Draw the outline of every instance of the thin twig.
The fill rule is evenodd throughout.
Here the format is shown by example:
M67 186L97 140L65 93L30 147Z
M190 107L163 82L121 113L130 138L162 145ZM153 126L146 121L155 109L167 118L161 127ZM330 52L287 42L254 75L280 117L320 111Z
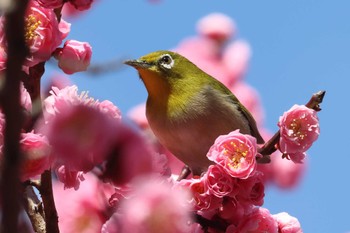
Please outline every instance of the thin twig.
M90 65L86 73L94 76L111 72L116 71L117 71L123 68L123 61L126 59L122 58L117 58L110 61L107 61L103 63L98 64L94 64Z
M2 207L1 224L1 232L18 232L18 220L20 208L20 191L19 168L21 160L19 142L21 129L23 122L23 118L20 103L20 82L22 73L21 71L24 60L28 52L25 41L24 32L24 15L28 1L26 0L18 0L14 2L15 6L13 10L5 14L5 32L7 44L7 58L5 74L5 82L1 94L0 99L5 119L6 124L4 132L4 156L3 165L1 173L1 202Z

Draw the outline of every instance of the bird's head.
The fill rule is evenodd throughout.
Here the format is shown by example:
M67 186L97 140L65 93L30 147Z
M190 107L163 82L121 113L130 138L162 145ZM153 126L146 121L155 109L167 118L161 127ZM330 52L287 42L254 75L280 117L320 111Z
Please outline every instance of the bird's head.
M161 50L163 51L159 51L153 52L134 60L128 60L124 62L124 63L133 67L138 71L141 78L145 84L149 95L158 94L162 91L169 91L175 87L180 86L188 86L188 84L194 83L193 77L198 77L199 68L187 59L179 54L171 51Z

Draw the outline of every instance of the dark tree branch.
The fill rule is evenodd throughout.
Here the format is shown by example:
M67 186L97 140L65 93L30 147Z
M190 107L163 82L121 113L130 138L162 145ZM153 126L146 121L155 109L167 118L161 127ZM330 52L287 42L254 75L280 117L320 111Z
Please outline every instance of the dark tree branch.
M59 233L58 220L58 216L54 200L52 187L52 183L51 170L46 170L41 176L41 185L39 190L43 201L44 207L45 216L46 228L46 232L49 233Z
M21 205L20 191L19 168L21 160L19 143L21 130L23 122L23 117L20 104L20 82L22 74L22 65L28 53L25 41L25 28L24 16L28 1L26 0L14 0L15 6L13 10L5 14L5 32L7 44L7 58L5 74L5 82L0 94L1 96L0 100L6 123L4 133L4 156L3 165L1 173L1 203L2 207L1 226L1 232L18 232L18 218Z

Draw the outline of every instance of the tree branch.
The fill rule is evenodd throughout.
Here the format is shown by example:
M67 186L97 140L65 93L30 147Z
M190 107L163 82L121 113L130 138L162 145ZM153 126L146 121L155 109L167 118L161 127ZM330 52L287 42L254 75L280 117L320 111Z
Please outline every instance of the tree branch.
M22 65L28 52L25 41L24 32L24 16L28 1L26 0L18 0L14 2L15 6L13 10L5 14L5 32L7 44L7 58L5 74L5 82L1 94L0 99L6 123L4 133L4 156L3 165L1 173L1 203L2 207L1 226L1 232L18 232L18 219L20 208L20 191L19 168L21 160L19 143L21 130L23 122L23 118L20 103L20 82L22 74Z
M44 207L45 216L46 228L46 232L49 233L59 233L58 220L58 216L54 200L52 187L52 183L51 170L46 170L41 176L41 186L39 190L43 201Z

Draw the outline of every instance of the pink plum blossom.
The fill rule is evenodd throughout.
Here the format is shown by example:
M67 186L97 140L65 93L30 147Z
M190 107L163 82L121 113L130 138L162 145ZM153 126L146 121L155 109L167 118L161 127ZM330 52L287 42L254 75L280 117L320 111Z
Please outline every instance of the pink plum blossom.
M31 0L29 3L25 17L26 28L25 29L26 31L25 36L26 42L30 50L30 54L27 58L25 64L28 66L33 66L41 62L48 60L51 56L52 52L61 44L63 39L67 36L70 29L70 24L61 19L60 24L58 21L55 14L52 9L45 8L41 6L35 1Z
M78 93L77 86L68 86L62 89L53 87L48 97L44 101L44 119L36 127L47 135L53 148L53 156L55 159L55 166L65 165L65 173L69 173L81 171L87 172L96 165L102 163L113 149L115 142L115 130L120 121L119 109L110 102L100 102L88 96L87 92Z
M49 122L42 127L42 131L46 134L52 146L52 152L55 160L55 164L68 166L68 169L74 171L82 171L87 172L97 165L103 162L111 151L114 138L115 126L115 122L111 120L104 114L98 110L92 107L84 105L77 105L67 107Z
M50 118L54 117L58 114L64 112L67 107L78 105L83 105L95 107L97 108L99 102L91 97L89 97L87 92L78 93L78 89L76 85L71 85L73 86L68 86L64 88L60 89L56 87L52 87L52 90L48 93L50 94L44 101L44 107L43 111L46 122L50 120Z
M185 204L188 199L189 195L187 191L180 189L173 189L171 185L165 181L161 181L144 178L144 179L139 180L132 186L136 188L131 197L122 201L118 211L103 228L103 233L112 233L116 232L125 233L161 233L165 232L170 233L183 233L188 232L189 228L188 222L191 221L190 209L188 205Z
M237 186L239 187L239 191L237 195L236 194L236 199L243 205L249 205L262 206L264 202L265 191L265 187L263 181L263 174L260 172L256 171L253 176L250 177L246 179L238 179L237 182Z
M197 29L198 33L204 36L222 42L220 41L225 41L229 38L235 33L236 29L235 22L229 17L221 13L212 13L202 18L197 24Z
M86 71L90 63L91 58L92 54L92 49L88 42L81 42L74 40L69 40L67 41L66 41L63 48L61 49L56 50L55 54L55 58L58 59L58 66L67 74L71 74L82 71Z
M232 224L237 225L238 225L241 220L245 214L251 211L252 206L243 205L235 198L229 198L225 197L222 203L222 205L218 210L218 215L223 219Z
M84 92L78 93L78 89L76 85L71 85L73 86L68 86L61 89L52 86L52 90L48 93L50 94L44 101L44 112L43 110L45 120L48 121L53 117L65 111L66 108L70 106L84 105L98 109L102 113L109 116L115 120L119 122L121 116L117 116L120 112L116 106L112 106L113 104L109 101L104 102L104 101L100 102L91 97L89 97L88 92Z
M278 232L281 233L301 233L303 232L301 228L301 226L297 218L291 216L287 213L285 212L284 212L277 214L273 215L278 224Z
M238 129L226 135L218 136L213 145L209 150L207 156L209 160L213 161L224 169L227 173L233 177L238 178L245 179L252 175L256 168L256 158L257 150L256 139L249 135L241 134Z
M81 11L90 9L91 5L93 2L93 0L70 0L70 2L77 10Z
M104 113L110 117L111 118L113 118L119 120L121 119L121 112L118 107L115 106L112 102L108 100L103 100L105 101L100 102L98 106L98 107L102 113Z
M107 220L111 210L107 201L108 200L109 192L105 184L101 183L94 175L87 173L85 176L85 181L80 184L80 188L78 190L68 189L65 190L62 183L57 181L53 181L53 191L54 197L59 219L58 224L59 224L60 232L69 233L93 233L100 232L102 226Z
M20 176L22 181L27 180L41 174L46 170L50 169L50 161L51 147L46 137L42 135L31 132L29 133L23 133L21 136L22 138L20 142L21 149L23 153L23 160L21 168L21 174Z
M294 105L291 109L284 113L280 118L278 124L280 130L281 138L280 136L279 148L282 153L289 154L293 154L303 152L310 148L314 141L318 138L320 131L319 127L319 123L316 111L310 109L303 105Z
M249 62L251 55L251 51L249 43L243 40L236 40L227 46L224 50L222 58L222 61L230 77L231 83L229 83L229 85L233 85L236 81L242 78L246 71L248 67Z
M207 186L209 194L213 195L217 197L221 198L225 196L234 196L238 193L238 189L237 185L236 180L226 173L226 172L221 166L215 165L210 165L205 175L204 174L205 183Z
M192 198L189 199L189 204L194 208L197 210L210 210L218 208L220 205L222 200L219 198L209 193L207 186L205 182L205 177L200 178L184 179L178 182L175 186L179 188L182 187L188 190L192 193Z
M101 176L104 180L109 181L116 185L122 185L126 183L131 181L135 177L144 175L152 173L152 153L154 153L151 147L147 144L145 139L139 134L129 127L123 124L119 124L112 129L114 134L113 139L112 149L104 162L102 174Z
M261 208L255 208L248 214L242 218L237 227L233 225L229 226L226 231L226 233L236 233L251 232L258 233L262 232L275 233L279 233L277 223L273 217L267 209L263 208L259 207Z
M36 0L40 5L46 8L50 8L53 9L58 8L62 6L64 2L64 0Z

